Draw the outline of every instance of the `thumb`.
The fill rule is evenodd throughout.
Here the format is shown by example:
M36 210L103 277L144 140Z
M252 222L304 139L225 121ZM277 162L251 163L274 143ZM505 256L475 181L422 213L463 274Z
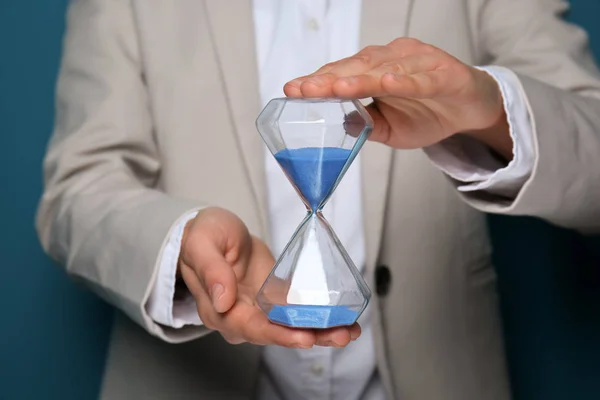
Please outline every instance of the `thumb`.
M202 261L196 264L194 268L197 274L202 287L209 296L212 302L214 309L219 313L227 312L235 303L237 296L237 279L232 267L216 249L210 250L205 249Z
M223 253L216 244L208 240L196 240L192 235L185 243L185 250L182 255L181 261L192 269L197 277L200 284L200 289L204 291L209 297L216 312L223 313L227 311L234 305L237 295L237 279L232 267L227 261Z
M215 311L221 313L227 312L235 304L237 296L237 279L233 266L235 261L241 261L239 256L244 253L244 246L249 235L245 226L241 220L230 212L217 208L207 208L198 214L191 224L187 226L182 239L182 261L193 269L198 278L201 288L210 298ZM231 260L231 254L236 255L235 260Z
M375 101L364 107L369 114L372 120L373 126L370 134L368 138L369 140L386 144L389 140L390 130L390 126L388 122L378 109L378 105ZM351 136L356 138L362 133L365 126L365 120L361 114L357 111L353 111L346 116L343 125L345 132Z
M366 108L371 117L373 121L373 128L370 135L369 140L380 143L384 144L388 144L390 140L391 132L391 128L389 123L383 115L379 109L379 107L387 107L387 105L383 103L378 103L374 102L369 104Z

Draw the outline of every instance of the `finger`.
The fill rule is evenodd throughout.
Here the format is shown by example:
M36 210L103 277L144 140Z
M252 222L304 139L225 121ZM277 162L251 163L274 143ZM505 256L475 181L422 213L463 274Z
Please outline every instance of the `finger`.
M198 298L204 291L199 279L194 269L185 263L181 263L180 269L181 275L185 283L187 288L190 292L194 298Z
M418 54L398 59L392 62L385 63L360 75L350 76L337 79L332 85L333 96L345 98L355 98L380 97L388 94L383 84L382 78L387 74L392 74L395 76L408 76L424 72L433 71L441 65L441 60L437 55L429 54Z
M298 77L288 83L299 85L302 81L306 80L311 77L318 75L323 75L328 73L338 65L348 59L344 58L339 60L327 63L312 73L308 74Z
M252 343L260 345L277 345L286 347L303 348L311 348L316 342L315 333L310 330L294 329L271 323L263 312L255 306L243 305L227 314L228 320L228 330L241 332L244 339Z
M349 327L349 329L350 337L352 341L356 340L361 336L362 332L361 326L357 323L356 323Z
M387 46L368 46L353 55L325 65L312 73L302 78L306 79L318 75L331 73L338 76L352 75L367 71L391 59L401 57L401 53Z
M344 347L348 345L351 340L355 340L359 337L361 332L359 324L356 323L349 327L346 326L333 328L316 332L316 345L323 346Z
M373 127L368 139L377 142L385 144L389 142L391 135L392 130L390 125L386 118L382 115L379 109L380 106L385 107L385 104L372 103L365 108L369 113L373 121Z
M343 126L345 133L351 136L356 138L362 133L365 128L366 124L365 119L362 114L358 111L352 111L345 116Z
M240 230L235 218L231 218L230 214L217 210L210 210L197 215L195 229L189 230L182 245L180 259L181 263L190 267L194 270L204 291L210 296L210 300L216 312L224 312L232 307L237 296L237 280L232 267L227 258L234 254L237 258L237 251L232 251L240 247L239 237L244 235L236 235Z
M305 97L324 96L331 95L331 87L336 80L341 77L360 75L384 63L403 56L402 48L385 46L368 46L363 49L354 55L332 63L328 63L311 74L297 78L287 83L284 87L284 92L289 96L294 97L301 96Z
M353 56L333 64L326 72L327 75L334 75L339 78L357 76L364 74L378 75L380 69L383 71L380 75L387 71L394 72L399 64L404 73L412 73L411 69L418 69L417 65L413 65L422 60L426 61L431 60L439 60L441 56L433 50L433 47L411 39L404 39L404 41L408 41L411 45L405 46L370 46ZM424 51L415 51L419 46L423 46ZM420 44L412 46L412 42ZM428 67L423 65L423 69ZM320 75L316 73L313 75Z
M195 300L199 316L203 323L208 329L217 330L218 313L215 311L208 293L204 290L196 273L191 267L184 265L181 269L181 273L188 289L192 294Z
M331 86L338 78L363 74L372 69L384 63L400 56L400 54L392 48L384 46L368 46L356 54L333 63L328 64L311 74L294 80L290 84L296 88L302 96L321 95L327 95L331 89Z
M392 48L388 46L368 46L355 55L342 60L332 66L327 72L339 77L360 75L376 68L383 64L402 57L403 53L397 49Z
M310 331L302 331L283 327L270 323L265 315L261 310L250 304L241 304L225 313L218 314L212 305L211 299L202 286L194 270L188 266L184 266L180 270L196 301L199 315L204 325L209 329L218 331L226 341L232 344L239 344L245 342L249 342L259 345L275 345L298 348L310 348L316 343L315 334Z
M237 296L237 279L232 267L225 259L225 257L219 249L214 246L214 244L204 238L197 238L193 243L194 249L190 251L188 264L193 268L197 275L203 290L210 296L210 300L216 312L223 313L229 310L233 305ZM195 238L191 237L187 240L192 240ZM190 245L188 242L188 249Z
M415 119L421 121L433 121L434 125L437 120L432 111L415 100L399 97L395 97L388 96L379 99L372 105L367 108L374 121L374 124L372 132L368 139L377 142L399 149L412 149L422 147L424 143L430 144L427 133L429 130L426 122L415 123Z
M368 46L353 56L327 64L311 74L299 77L287 83L284 87L284 93L290 97L323 97L332 96L332 86L337 78L342 77L360 75L384 63L404 57L416 54L425 54L438 53L439 49L412 38L398 38L384 46Z
M412 38L403 37L396 39L384 46L367 46L354 55L334 62L328 63L311 74L304 76L305 79L316 75L326 74L331 73L338 76L346 76L368 71L384 63L397 59L419 53L424 54L429 54L438 51L435 47Z
M226 312L234 305L237 294L237 282L235 274L230 265L220 255L216 254L213 258L208 258L202 263L195 268L201 283L204 289L210 296L215 311L222 313Z
M332 94L332 83L338 78L334 75L329 73L323 73L323 74L311 76L301 77L289 82L284 85L284 93L289 97L303 97L307 98L316 97L330 97Z

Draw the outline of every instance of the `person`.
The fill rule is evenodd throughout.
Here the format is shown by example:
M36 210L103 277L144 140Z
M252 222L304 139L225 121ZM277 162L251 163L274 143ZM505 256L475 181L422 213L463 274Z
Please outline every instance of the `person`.
M490 246L483 212L538 216L556 224L585 231L598 230L600 186L600 80L583 31L559 18L567 8L562 1L485 0L388 0L152 2L117 0L81 0L70 4L62 65L57 88L57 121L45 161L45 189L36 221L43 248L78 280L122 311L116 318L101 394L102 399L365 399L510 399ZM323 211L375 294L357 325L324 331L296 330L269 323L253 298L306 211L255 130L255 118L269 99L284 95L292 97L344 97L365 99L376 125L370 138Z

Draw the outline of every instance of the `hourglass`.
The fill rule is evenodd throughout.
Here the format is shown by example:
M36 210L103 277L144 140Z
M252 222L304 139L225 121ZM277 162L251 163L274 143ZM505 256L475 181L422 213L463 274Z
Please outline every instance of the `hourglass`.
M273 323L298 328L321 329L354 324L367 306L371 293L365 281L323 215L322 210L370 134L373 124L369 114L358 100L277 98L270 101L259 115L256 124L259 133L307 208L307 213L281 254L257 295L258 305Z

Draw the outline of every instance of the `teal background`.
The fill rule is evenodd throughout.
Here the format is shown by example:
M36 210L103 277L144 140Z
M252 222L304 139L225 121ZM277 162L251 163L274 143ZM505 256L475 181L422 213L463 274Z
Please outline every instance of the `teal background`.
M575 233L554 227L533 218L512 218L500 216L489 216L490 230L494 246L505 331L506 343L515 400L600 400L600 237L583 237ZM596 60L600 63L600 0L572 0L568 19L583 26L588 32Z
M34 229L34 214L42 187L41 162L53 122L53 98L62 38L66 0L0 0L0 183L0 255L0 302L2 309L0 320L0 400L83 400L96 399L104 365L109 332L112 321L112 310L89 293L70 282L60 268L49 261L40 248Z
M2 184L0 195L0 245L1 257L0 302L4 309L0 321L0 399L95 399L97 395L104 365L107 342L112 319L112 310L92 295L70 282L61 270L45 257L39 246L33 227L34 213L41 190L41 161L53 122L53 99L67 0L0 0L0 180ZM534 219L490 216L490 228L496 249L495 256L499 275L508 351L516 400L597 400L600 396L600 239L582 237L574 233L553 227ZM596 54L600 60L600 0L575 0L568 18L587 27Z

